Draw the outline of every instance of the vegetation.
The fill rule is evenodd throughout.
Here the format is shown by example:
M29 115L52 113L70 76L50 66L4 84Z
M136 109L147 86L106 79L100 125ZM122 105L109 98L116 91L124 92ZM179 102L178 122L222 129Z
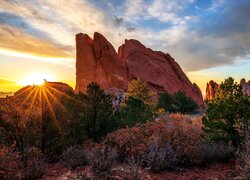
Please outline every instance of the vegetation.
M198 106L191 98L186 96L183 92L179 91L180 92L175 93L172 95L165 93L160 94L157 107L159 108L163 108L166 112L177 113L177 112L185 114L192 114L196 113L199 107Z
M149 109L153 110L156 103L154 100L154 98L156 95L155 93L151 91L145 82L144 82L140 79L133 79L132 81L128 83L127 95L128 99L129 97L133 97L139 99L143 101L147 108L151 108Z
M152 117L152 113L147 107L142 100L136 97L129 96L124 105L119 112L116 112L116 118L118 119L117 121L119 125L119 127L123 128L124 127L132 127L136 125L134 124L140 123L144 123Z
M146 84L139 79L129 82L128 93L125 101L116 112L112 108L112 98L102 90L98 84L93 82L88 85L86 94L69 92L62 92L58 96L56 91L50 92L48 87L44 87L44 92L37 89L37 94L41 93L41 96L29 101L27 97L9 98L0 108L0 179L39 179L47 172L49 162L59 162L72 171L85 165L86 174L82 174L79 178L113 178L118 176L124 179L145 179L142 172L144 168L157 172L167 170L176 170L180 167L187 166L202 166L214 161L226 161L234 157L237 147L236 160L239 178L249 178L249 132L250 104L249 97L243 96L240 86L232 78L228 78L221 85L215 98L207 104L206 115L194 115L199 106L190 98L180 91L172 95L165 93L159 95L158 103L156 103L156 95L150 91Z
M203 127L204 132L203 136L206 138L217 141L232 142L235 147L238 147L243 138L237 129L244 125L249 121L250 117L250 110L249 112L250 103L248 97L243 96L242 90L240 85L234 82L234 78L229 78L222 82L216 95L214 99L207 104L207 109L206 114L203 118L204 129Z

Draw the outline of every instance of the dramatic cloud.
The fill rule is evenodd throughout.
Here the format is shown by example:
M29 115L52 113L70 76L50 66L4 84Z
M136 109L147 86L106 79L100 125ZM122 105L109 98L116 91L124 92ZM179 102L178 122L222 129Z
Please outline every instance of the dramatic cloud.
M20 52L39 56L54 57L60 57L73 59L75 54L74 50L75 42L74 37L76 33L82 32L87 33L91 36L96 30L107 37L116 48L123 43L124 39L134 38L139 40L147 46L153 49L169 52L181 65L188 72L220 66L232 64L244 61L249 61L250 47L250 22L248 18L250 17L250 2L246 0L233 1L215 0L204 1L192 0L128 0L120 1L112 0L108 1L100 0L96 1L84 0L39 0L35 1L31 0L1 0L0 5L0 50L6 49L10 51Z

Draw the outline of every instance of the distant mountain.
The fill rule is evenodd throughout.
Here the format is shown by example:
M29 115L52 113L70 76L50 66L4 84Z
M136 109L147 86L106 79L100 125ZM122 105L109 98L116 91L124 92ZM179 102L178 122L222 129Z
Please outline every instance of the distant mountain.
M81 33L76 35L76 92L86 92L87 85L94 80L104 89L113 88L113 87L126 90L128 82L135 78L139 78L148 83L151 89L157 92L167 92L172 94L178 91L183 91L186 95L190 97L199 104L203 103L202 94L199 87L195 84L192 84L177 62L169 54L158 51L154 51L151 49L146 47L138 41L133 39L125 40L124 44L120 46L117 53L111 43L102 35L96 32L93 39L86 34Z

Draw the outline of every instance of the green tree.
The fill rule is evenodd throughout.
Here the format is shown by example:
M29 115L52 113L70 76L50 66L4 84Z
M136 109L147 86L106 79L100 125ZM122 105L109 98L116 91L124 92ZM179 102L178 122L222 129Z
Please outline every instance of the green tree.
M57 114L58 120L59 118L62 123L61 122L61 127L64 133L64 138L67 146L75 146L81 144L86 138L87 140L86 123L86 108L87 102L86 95L82 94L83 93L76 94L72 93L68 93L67 96L63 96L60 101L62 105L65 108L60 108L57 110Z
M93 82L87 86L86 103L87 101L86 108L86 129L89 137L95 141L98 141L104 136L108 133L116 129L117 125L113 117L113 114L111 97L104 92L97 83Z
M183 92L179 91L180 92L175 93L172 95L169 94L165 92L165 93L160 94L158 101L157 108L162 108L169 112L174 113L179 112L184 114L188 114L195 113L198 108L198 106L191 98L186 96Z
M146 106L142 100L138 98L130 96L126 101L124 107L121 108L120 112L119 112L116 114L119 118L119 126L122 128L128 126L128 127L132 127L137 123L144 123L152 117L152 113Z
M233 78L230 77L223 82L222 82L217 93L216 94L214 99L207 104L207 109L206 114L203 118L203 122L204 126L203 130L204 132L203 137L207 138L211 140L219 141L232 142L234 146L238 146L242 139L242 137L237 129L237 124L245 124L249 121L250 115L249 106L250 108L250 103L247 97L243 96L242 90L240 85L234 82Z
M189 97L184 94L184 93L180 91L176 93L174 93L173 97L174 101L173 103L173 107L175 107L175 111L178 112L185 114L190 114L195 113L198 108L199 108L197 104L192 100L193 99Z

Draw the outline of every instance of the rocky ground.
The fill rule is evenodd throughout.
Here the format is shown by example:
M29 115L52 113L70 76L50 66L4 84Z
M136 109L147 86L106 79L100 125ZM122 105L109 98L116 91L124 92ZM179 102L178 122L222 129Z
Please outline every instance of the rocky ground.
M146 170L139 170L140 179L145 179L152 180L156 179L163 180L200 180L198 179L207 180L224 180L233 179L234 173L234 161L226 163L214 163L205 167L193 168L184 168L177 171L166 171L158 173L153 173ZM85 167L79 168L75 170L69 170L61 164L53 164L48 168L47 173L40 179L47 180L69 180L74 179L78 180L83 179L118 179L116 180L125 179L135 179L136 176L131 174L131 170L129 170L125 167L119 166L115 168L111 176L106 178L98 177L94 178L94 175L90 171L89 167Z

